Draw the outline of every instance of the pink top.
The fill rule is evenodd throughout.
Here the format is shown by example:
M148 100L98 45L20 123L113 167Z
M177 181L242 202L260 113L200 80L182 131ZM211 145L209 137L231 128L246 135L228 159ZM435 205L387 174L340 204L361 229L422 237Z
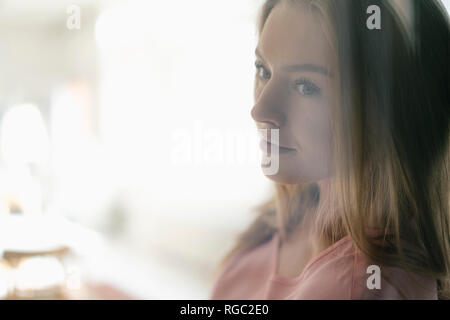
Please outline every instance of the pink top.
M356 246L348 235L323 251L309 262L300 274L294 278L279 276L276 272L280 243L280 236L277 231L269 241L250 251L239 254L231 259L222 271L215 283L212 292L211 299L261 300L298 299L336 300L353 299L437 299L437 285L435 279L428 278L414 274L413 278L400 268L394 267L380 266L380 288L369 289L368 286L373 287L375 275L373 269L366 270L371 264L369 260Z

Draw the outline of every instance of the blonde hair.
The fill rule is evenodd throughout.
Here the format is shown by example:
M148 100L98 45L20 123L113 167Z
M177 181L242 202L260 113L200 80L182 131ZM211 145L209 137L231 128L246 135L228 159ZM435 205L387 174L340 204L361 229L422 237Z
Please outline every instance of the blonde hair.
M319 235L320 246L325 248L348 234L360 250L377 263L396 267L437 279L440 298L450 298L450 271L449 162L449 69L449 20L437 1L413 1L416 17L416 40L414 46L409 42L405 28L389 3L383 0L351 0L347 1L299 0L267 0L263 5L258 23L260 35L273 8L281 2L292 4L307 4L312 13L317 15L339 61L340 105L334 109L334 120L332 124L335 174L332 178L312 183L292 185L275 184L275 192L272 198L254 209L259 214L248 228L240 234L235 246L222 261L221 268L232 258L251 250L269 240L277 230L285 240L289 236L305 215L314 215L314 234ZM372 3L382 7L382 29L372 33L365 27L366 9ZM433 20L433 28L428 22ZM435 83L440 80L445 84Z

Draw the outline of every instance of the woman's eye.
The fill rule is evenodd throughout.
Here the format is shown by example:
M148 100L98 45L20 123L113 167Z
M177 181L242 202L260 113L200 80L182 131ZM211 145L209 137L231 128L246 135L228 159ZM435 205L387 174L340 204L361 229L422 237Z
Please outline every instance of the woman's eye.
M296 83L296 87L300 94L304 95L305 96L311 96L318 95L321 93L321 89L309 80L301 79L303 80L298 80Z
M255 66L257 70L257 73L259 77L266 80L270 78L270 74L265 68L263 65L257 62L256 61Z

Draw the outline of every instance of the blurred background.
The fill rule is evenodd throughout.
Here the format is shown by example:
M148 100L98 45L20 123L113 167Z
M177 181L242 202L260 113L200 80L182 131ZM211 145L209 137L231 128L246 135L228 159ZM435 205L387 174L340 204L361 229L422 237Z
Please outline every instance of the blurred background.
M0 220L0 298L101 299L117 298L156 299L208 299L218 263L253 217L252 208L271 196L272 186L261 172L257 135L250 111L253 105L254 50L257 42L256 19L261 0L194 1L172 0L159 1L151 0L39 0L0 0Z
M256 37L255 21L260 1L248 0L208 1L160 1L138 0L121 1L1 0L0 6L0 202L0 296L11 298L81 297L129 297L141 299L207 299L212 285L214 268L233 243L235 236L252 218L250 208L269 197L271 185L261 173L256 132L251 115Z

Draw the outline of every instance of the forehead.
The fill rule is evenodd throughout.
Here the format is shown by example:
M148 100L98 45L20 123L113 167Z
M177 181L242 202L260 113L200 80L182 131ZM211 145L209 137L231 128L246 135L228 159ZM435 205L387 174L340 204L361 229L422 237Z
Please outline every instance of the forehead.
M292 63L311 63L321 65L332 69L333 63L332 47L324 30L321 24L319 15L304 5L294 5L281 2L273 9L268 18L261 33L258 46L258 50L266 61L274 67Z

